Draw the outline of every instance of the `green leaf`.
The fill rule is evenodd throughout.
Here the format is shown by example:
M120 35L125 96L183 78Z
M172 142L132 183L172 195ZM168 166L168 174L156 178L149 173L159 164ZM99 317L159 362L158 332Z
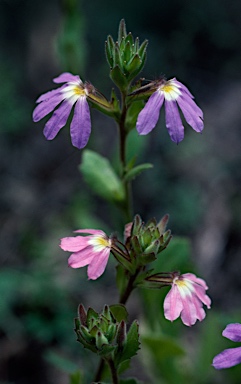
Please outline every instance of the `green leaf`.
M119 26L118 35L118 40L119 44L121 43L122 39L126 37L127 35L125 20L123 18L120 22Z
M130 360L125 360L125 361L119 364L118 369L118 373L119 375L125 371L130 368Z
M134 52L137 53L139 49L139 38L138 36L135 40L134 47Z
M125 90L128 84L128 82L125 75L121 70L119 66L117 64L110 72L110 77L115 84L121 89L119 90Z
M130 45L133 46L134 42L133 36L131 32L129 32L125 39L127 45L128 42L130 42Z
M123 185L121 181L118 176L117 176L108 159L90 150L84 150L83 153L82 163L79 167L87 184L91 187L94 192L107 200L111 201L115 201L119 202L124 200L125 193Z
M137 53L135 56L131 58L131 60L126 66L127 71L131 73L131 74L135 71L137 71L142 63L142 61L139 55Z
M127 64L130 60L132 56L132 47L129 41L128 41L125 46L125 48L123 52L124 58L123 56L124 60L124 64L125 63L124 67L126 68L126 62Z
M119 47L116 43L115 48L114 50L113 48L113 55L114 61L113 66L120 66L118 67L122 68L122 59L120 53Z
M142 60L145 60L146 49L148 44L148 40L145 40L141 45L139 49L138 53Z
M124 305L120 304L110 305L110 310L112 314L116 320L117 322L121 322L122 320L127 321L128 315L128 313Z
M106 58L111 68L113 67L113 51L115 47L115 44L112 37L110 36L108 36L105 45Z
M87 315L87 324L89 328L90 325L91 320L92 322L92 318L96 320L99 318L99 314L92 308L90 308L92 307L88 308Z
M143 172L143 171L148 169L153 168L153 164L149 163L143 163L145 164L141 164L135 167L130 170L125 174L124 181L127 182L132 180L137 176Z
M131 325L131 326L127 335L126 343L122 351L118 354L117 359L117 363L118 365L122 362L129 359L137 354L137 352L139 349L140 342L139 341L139 325L137 321L135 320Z

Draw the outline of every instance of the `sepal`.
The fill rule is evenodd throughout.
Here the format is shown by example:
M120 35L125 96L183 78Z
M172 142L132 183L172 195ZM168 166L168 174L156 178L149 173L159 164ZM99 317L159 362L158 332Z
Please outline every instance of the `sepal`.
M117 65L112 69L110 71L110 77L114 83L118 86L120 90L124 91L126 88L128 84L128 82L126 76L121 70L120 66L118 65Z
M120 45L121 43L121 42L127 35L125 20L123 18L120 22L118 32L118 41Z

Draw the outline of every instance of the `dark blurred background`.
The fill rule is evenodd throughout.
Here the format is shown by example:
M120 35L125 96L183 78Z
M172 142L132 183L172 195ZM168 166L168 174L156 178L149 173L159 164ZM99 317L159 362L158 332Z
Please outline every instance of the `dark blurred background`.
M163 112L157 128L147 137L138 138L134 131L132 140L138 152L138 162L152 162L155 167L134 181L134 210L146 220L154 215L159 220L166 212L170 214L170 227L174 235L187 236L191 239L192 261L198 274L207 280L214 311L207 314L216 339L220 339L223 326L229 321L241 322L241 192L241 2L220 0L183 0L115 1L0 0L0 159L1 184L0 195L1 214L0 324L0 384L14 384L68 384L68 373L85 366L92 372L96 360L76 343L73 328L73 321L78 303L83 302L86 307L93 305L99 311L105 303L115 302L118 296L113 281L114 261L110 262L106 274L96 282L87 282L86 271L67 269L67 255L59 249L59 238L70 235L73 229L93 227L101 228L110 233L115 230L116 211L94 196L85 184L78 169L81 159L81 152L71 146L68 128L64 128L52 142L46 141L42 133L44 122L32 123L31 116L37 96L53 88L52 79L64 71L70 71L91 82L108 97L112 88L104 51L104 43L109 33L116 39L119 20L125 18L128 30L142 40L149 39L147 63L141 75L149 80L161 76L176 77L189 87L200 107L204 110L205 128L201 136L186 126L184 141L177 145L170 141L164 123ZM110 158L114 157L116 149L116 132L112 120L92 110L93 131L88 147ZM210 374L198 377L194 383L241 383L240 369L231 377L210 368ZM135 295L129 309L133 317L139 317L140 307L139 298ZM194 332L206 333L204 322L197 325ZM139 379L150 380L139 373ZM212 321L211 313L216 314Z

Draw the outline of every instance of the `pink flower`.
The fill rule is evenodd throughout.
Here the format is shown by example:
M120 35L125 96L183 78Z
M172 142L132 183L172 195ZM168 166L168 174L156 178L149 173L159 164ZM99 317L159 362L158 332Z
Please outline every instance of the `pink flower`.
M159 85L156 90L151 96L144 107L139 114L136 127L139 134L144 135L148 134L156 125L159 118L160 110L164 102L165 110L166 126L169 134L172 141L178 143L184 139L184 128L178 108L178 106L181 110L187 123L197 132L201 132L203 129L203 113L194 101L194 98L185 85L174 78L167 81L165 80L161 80Z
M33 112L33 121L36 122L47 116L50 112L54 111L52 116L45 125L44 130L44 134L47 140L51 140L55 138L58 133L65 125L73 107L74 107L74 112L70 127L70 133L73 146L74 146L80 149L86 146L91 132L90 112L87 100L88 92L88 86L82 82L78 75L73 75L67 72L62 74L53 80L56 83L66 83L60 87L41 95L37 100L38 104Z
M241 347L235 347L237 348L232 348L226 349L216 356L214 357L212 365L217 369L219 370L220 369L229 368L236 365L241 363ZM237 323L230 323L232 324L228 324L222 333L223 336L235 342L241 342L241 324Z
M83 230L78 230L74 232L79 233L88 233L92 235L86 236L67 237L61 239L60 247L65 251L73 252L68 259L68 263L70 267L75 268L80 268L84 266L88 265L88 270L87 272L88 278L94 280L101 276L103 273L107 264L112 244L112 241L102 230L87 229Z
M172 284L172 288L167 295L164 301L164 314L166 318L171 321L177 319L181 315L181 319L185 325L190 326L196 323L196 320L202 321L206 316L205 312L203 308L203 304L210 308L211 301L205 292L208 288L204 280L197 278L194 274L188 273L181 275L179 273L175 273Z

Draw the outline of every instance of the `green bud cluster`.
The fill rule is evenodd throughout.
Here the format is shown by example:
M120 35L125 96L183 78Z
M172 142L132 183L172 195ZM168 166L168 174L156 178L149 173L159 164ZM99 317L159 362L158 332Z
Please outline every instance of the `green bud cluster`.
M134 219L131 232L131 236L127 238L126 247L129 251L130 259L136 259L137 266L144 266L149 263L155 260L158 254L164 250L167 246L171 239L171 231L166 229L167 222L169 217L165 215L158 224L154 218L150 220L145 224L139 215L136 215Z
M131 33L127 34L126 30L125 21L122 19L119 26L118 41L114 42L113 38L109 35L106 42L106 57L110 67L110 76L113 81L121 90L125 90L129 84L138 74L142 70L145 63L146 57L146 49L148 42L146 39L140 46L139 42L139 38L134 39Z
M99 315L94 309L90 308L86 311L83 305L81 304L78 311L78 318L75 319L75 331L77 335L77 340L86 348L97 354L107 361L112 361L114 364L117 370L122 362L128 360L137 353L139 346L139 341L138 324L135 320L127 333L126 328L127 312L124 306L119 304L111 306L105 306L102 312Z

